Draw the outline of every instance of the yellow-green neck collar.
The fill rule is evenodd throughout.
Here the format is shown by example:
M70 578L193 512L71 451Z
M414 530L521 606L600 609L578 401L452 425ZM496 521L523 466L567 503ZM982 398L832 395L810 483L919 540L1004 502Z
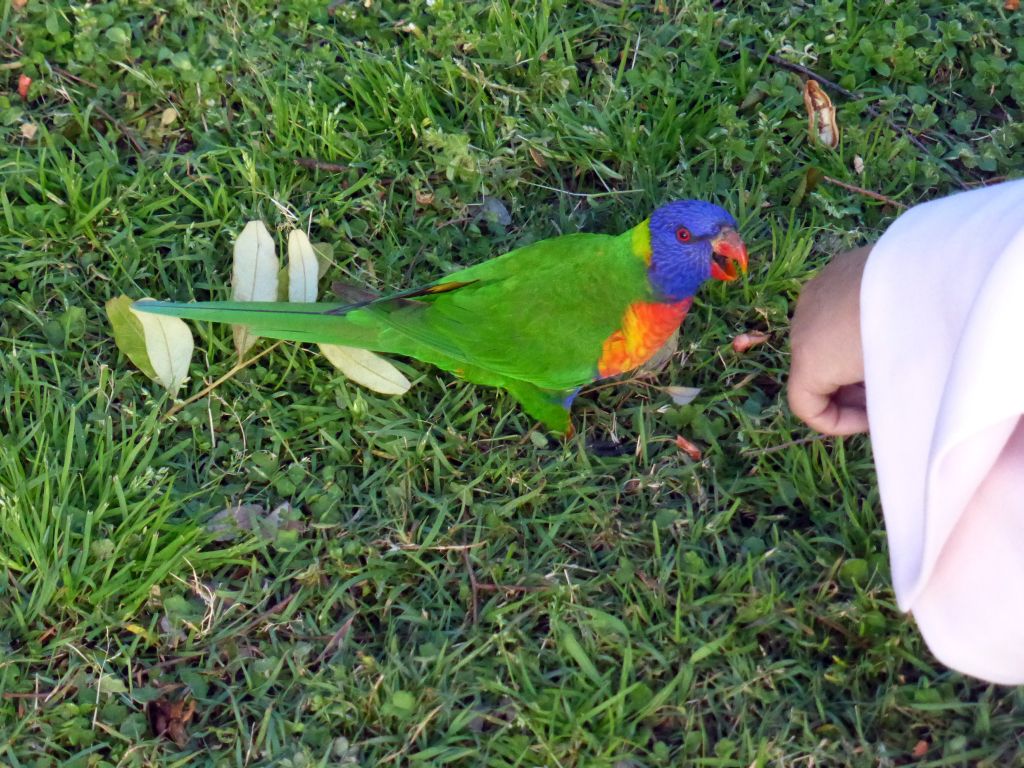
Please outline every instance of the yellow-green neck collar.
M650 231L650 218L643 221L631 230L631 248L634 255L643 260L645 264L650 265L652 256L652 251Z

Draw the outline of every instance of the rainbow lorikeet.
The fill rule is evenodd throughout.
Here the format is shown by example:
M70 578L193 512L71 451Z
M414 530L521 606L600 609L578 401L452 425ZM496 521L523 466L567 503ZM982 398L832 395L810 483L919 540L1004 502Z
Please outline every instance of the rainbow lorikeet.
M708 279L731 280L747 268L747 252L732 215L715 204L686 199L662 205L647 219L619 236L580 233L561 236L524 246L416 289L378 296L353 288L343 292L350 303L201 302L197 303L136 302L135 309L190 319L245 324L255 335L307 342L338 344L411 357L434 364L473 383L504 388L533 416L554 432L570 431L569 409L576 394L585 384L634 369L650 359L680 326L700 285Z

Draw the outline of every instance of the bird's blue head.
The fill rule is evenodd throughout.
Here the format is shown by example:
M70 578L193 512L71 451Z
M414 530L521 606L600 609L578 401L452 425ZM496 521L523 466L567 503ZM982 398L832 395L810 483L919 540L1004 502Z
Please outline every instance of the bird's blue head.
M737 231L737 223L729 213L715 204L697 200L682 200L668 203L656 209L649 219L650 249L649 277L657 292L667 299L678 300L692 296L703 282L710 278L727 281L736 279L739 270L747 271L747 250Z

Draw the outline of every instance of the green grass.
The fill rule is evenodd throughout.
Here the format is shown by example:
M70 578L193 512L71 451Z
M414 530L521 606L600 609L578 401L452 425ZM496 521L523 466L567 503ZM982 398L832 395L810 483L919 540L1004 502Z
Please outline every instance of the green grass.
M808 167L911 204L1013 173L1022 166L1024 17L993 2L694 3L543 2L535 13L500 2L371 3L271 2L60 4L31 0L23 11L1 10L5 92L0 99L0 764L15 766L349 765L570 766L1024 766L1024 695L955 675L934 660L893 599L869 447L865 439L812 441L784 407L787 322L800 284L833 253L879 235L896 211L874 200L824 183L795 199ZM171 400L116 352L102 305L118 293L186 299L226 296L231 242L248 219L260 218L279 233L298 225L335 247L330 277L378 288L429 279L531 240L576 230L621 232L664 200L695 195L734 211L752 252L749 280L705 289L686 322L678 358L659 376L581 395L574 440L546 440L507 397L403 361L416 386L400 400L350 386L315 355L287 344L166 422ZM844 138L835 152L808 143L798 77L764 58L767 52L806 65L861 95L855 102L834 94ZM200 324L188 397L234 365L229 330ZM146 705L189 697L196 705L181 746L150 731ZM216 535L207 524L226 505L291 506L249 531ZM503 200L513 216L508 228L464 221L486 195ZM728 341L748 328L770 331L770 343L736 356ZM658 385L701 386L694 404L674 407ZM677 433L702 444L705 458L693 463L673 446ZM342 174L297 167L298 156L348 165ZM869 105L922 138L928 153L867 109ZM628 449L610 457L587 446L615 437ZM16 95L18 75L33 77L28 102Z

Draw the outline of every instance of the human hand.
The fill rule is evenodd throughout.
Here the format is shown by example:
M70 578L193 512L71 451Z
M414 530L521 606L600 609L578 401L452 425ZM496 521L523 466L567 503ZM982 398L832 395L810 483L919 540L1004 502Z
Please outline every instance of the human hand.
M792 412L814 429L825 434L846 435L868 431L864 384L864 368L860 324L860 289L862 275L871 245L839 255L804 287L798 300L791 327L791 365L788 383L788 400Z

